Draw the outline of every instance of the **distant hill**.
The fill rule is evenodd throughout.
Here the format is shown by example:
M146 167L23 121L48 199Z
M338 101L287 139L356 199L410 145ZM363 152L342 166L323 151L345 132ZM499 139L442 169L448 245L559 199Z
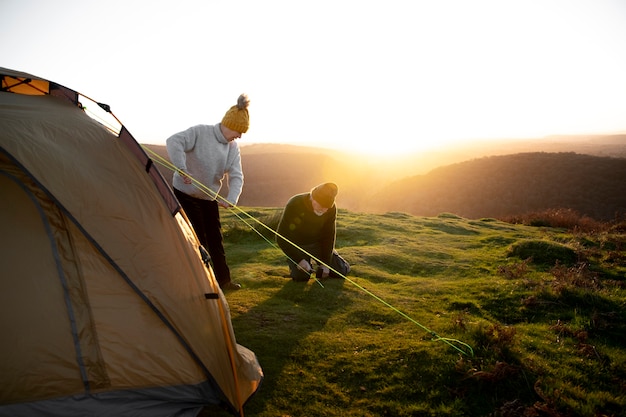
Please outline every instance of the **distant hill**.
M593 156L570 153L522 153L511 155L486 157L438 168L425 175L407 178L389 185L386 190L378 193L372 198L372 212L385 212L391 209L421 216L432 216L447 211L466 218L501 217L548 209L567 208L600 220L613 220L617 214L626 214L626 159Z
M392 180L402 178L400 175L392 176L389 172L385 172L387 168L379 163L354 159L346 155L320 148L307 148L285 145L252 145L241 147L242 159L245 181L239 204L244 206L279 207L284 205L292 195L308 191L317 184L330 181L338 183L340 188L342 208L360 210L369 195L381 189ZM161 145L145 145L163 158L169 160L165 146ZM171 186L172 172L157 164L159 169ZM227 183L221 194L226 195Z
M626 135L610 136L552 137L541 140L498 142L478 142L466 147L393 157L366 158L327 149L273 144L242 144L241 148L245 179L244 188L239 202L241 206L280 207L294 194L307 191L320 182L331 181L338 183L340 190L338 201L339 207L355 211L370 212L402 211L417 215L436 215L442 212L450 212L468 218L495 217L525 213L545 208L569 208L599 219L613 219L617 212L626 213ZM167 160L167 153L164 145L146 145ZM172 172L159 166L165 178L171 182Z

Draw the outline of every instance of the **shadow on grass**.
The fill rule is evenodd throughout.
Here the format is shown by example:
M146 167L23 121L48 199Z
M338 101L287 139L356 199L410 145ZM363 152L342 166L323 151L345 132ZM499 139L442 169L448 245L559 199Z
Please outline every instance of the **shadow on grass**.
M518 295L502 296L495 298L485 298L482 302L482 307L491 316L503 323L514 324L526 322L553 324L559 322L578 322L591 337L600 339L616 347L623 347L623 335L626 331L626 310L624 306L603 295L597 291L584 290L576 288L562 289L559 294L548 291L542 291L521 300Z
M308 346L303 348L303 342L310 334L322 330L331 316L339 309L343 309L348 300L342 290L344 285L344 279L330 279L321 281L324 288L314 281L306 283L295 282L286 277L284 285L269 298L232 319L233 327L237 329L238 342L255 352L264 371L264 380L260 389L246 406L247 414L255 415L265 409L267 401L273 401L277 392L285 390L281 385L281 374L291 365L306 359Z
M601 339L607 344L617 347L623 347L623 336L626 331L626 310L623 305L595 292L576 289L565 289L558 295L544 294L543 298L547 303L539 303L531 307L534 312L550 322L579 322L582 329L587 332L590 338Z

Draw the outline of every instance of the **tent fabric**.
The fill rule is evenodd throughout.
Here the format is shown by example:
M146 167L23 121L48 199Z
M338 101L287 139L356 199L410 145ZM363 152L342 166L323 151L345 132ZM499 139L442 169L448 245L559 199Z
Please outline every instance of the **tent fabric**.
M125 127L116 135L85 114L72 90L23 73L0 68L1 85L0 100L0 264L3 268L0 283L0 335L0 416L52 416L95 415L195 416L205 404L222 404L235 414L243 415L243 405L258 389L264 375L254 352L236 343L229 308L210 267L202 262L197 238L174 196ZM10 88L24 79L37 84L35 89L20 84L18 92Z

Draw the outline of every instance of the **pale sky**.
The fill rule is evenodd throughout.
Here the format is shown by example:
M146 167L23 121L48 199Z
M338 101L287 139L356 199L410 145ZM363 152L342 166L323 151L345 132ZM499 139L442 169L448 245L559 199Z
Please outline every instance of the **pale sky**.
M108 105L140 143L163 143L168 136L196 124L216 124L242 91L249 94L251 126L239 143L279 143L360 149L381 154L425 149L461 140L500 138L526 138L557 134L626 133L626 0L384 0L319 0L311 1L243 0L151 1L125 0L0 0L0 65L52 80Z

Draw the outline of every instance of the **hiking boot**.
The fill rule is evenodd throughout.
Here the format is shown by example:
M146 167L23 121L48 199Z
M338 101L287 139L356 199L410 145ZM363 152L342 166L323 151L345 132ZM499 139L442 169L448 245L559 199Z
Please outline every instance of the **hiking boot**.
M238 290L242 288L240 284L236 283L235 283L231 281L220 286L223 291L231 291Z

